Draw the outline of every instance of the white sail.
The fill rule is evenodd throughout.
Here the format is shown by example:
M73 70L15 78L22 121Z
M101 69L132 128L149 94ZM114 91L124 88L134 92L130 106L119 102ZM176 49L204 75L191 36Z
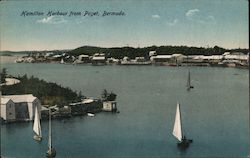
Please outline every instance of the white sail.
M174 125L173 134L179 141L182 141L182 131L181 118L180 107L179 103L177 103L177 107L176 112L175 121Z
M60 62L62 64L64 64L65 63L63 59L63 57Z
M37 136L42 137L41 127L40 120L40 115L39 115L37 106L36 105L35 111L35 115L33 127L33 130Z

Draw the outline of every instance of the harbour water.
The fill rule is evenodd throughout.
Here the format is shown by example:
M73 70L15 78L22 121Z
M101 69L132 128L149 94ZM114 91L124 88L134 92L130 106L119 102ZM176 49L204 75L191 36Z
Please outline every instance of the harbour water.
M99 97L104 88L117 94L117 98L119 114L103 113L99 113L92 117L85 116L72 118L63 120L52 120L53 132L53 146L57 149L57 158L80 158L84 157L91 158L152 158L217 157L228 157L245 158L249 153L249 93L248 70L231 68L199 67L190 67L191 75L191 81L194 88L189 93L186 89L187 75L188 71L187 67L147 66L97 66L57 64L28 64L2 63L1 66L7 68L8 73L14 75L32 75L51 82L55 82L77 91L82 91L83 95L88 96ZM1 143L2 155L7 158L27 158L44 157L47 150L48 121L42 121L42 131L44 138L42 142L38 143L33 140L32 123L18 123L3 125L1 127ZM181 103L182 110L183 128L186 136L194 140L190 147L184 152L179 150L176 145L177 141L172 135L177 100Z

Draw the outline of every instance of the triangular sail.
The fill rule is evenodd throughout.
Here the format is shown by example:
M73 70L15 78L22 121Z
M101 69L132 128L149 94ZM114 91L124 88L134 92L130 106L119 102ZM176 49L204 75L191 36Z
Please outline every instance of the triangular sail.
M181 118L180 107L179 103L177 103L177 107L176 112L175 121L174 125L173 134L179 141L182 141L182 131Z
M39 115L37 106L36 105L35 112L35 116L34 120L33 129L34 132L37 136L42 137L41 127L40 120L40 115Z

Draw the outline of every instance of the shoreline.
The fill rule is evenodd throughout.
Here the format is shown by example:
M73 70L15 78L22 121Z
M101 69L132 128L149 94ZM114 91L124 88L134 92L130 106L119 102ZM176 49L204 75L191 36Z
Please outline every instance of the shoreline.
M99 64L85 63L77 64L67 63L63 63L63 64L59 62L34 62L30 63L26 62L22 62L22 63L29 64L60 64L65 65L82 66L129 66L133 67L134 66L159 66L176 67L216 67L231 68L248 69L249 69L249 65L245 65L229 64L214 64L203 62L205 63L185 63L181 64L163 63L145 63L147 64L141 63L133 63L119 64L111 63ZM11 63L13 62L9 62L7 63Z

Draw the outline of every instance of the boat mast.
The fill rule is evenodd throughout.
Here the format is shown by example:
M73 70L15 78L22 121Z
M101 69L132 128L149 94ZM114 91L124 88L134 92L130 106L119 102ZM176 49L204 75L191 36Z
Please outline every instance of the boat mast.
M183 136L182 123L181 110L179 102L178 103L179 108L180 122L180 126L182 138L183 140L184 134Z
M49 138L48 145L50 151L52 148L52 138L51 140L52 135L51 122L51 110L49 107L49 136L48 140Z
M190 88L190 72L188 64L188 53L186 53L187 58L186 65L188 70L188 74L187 87L188 91Z

